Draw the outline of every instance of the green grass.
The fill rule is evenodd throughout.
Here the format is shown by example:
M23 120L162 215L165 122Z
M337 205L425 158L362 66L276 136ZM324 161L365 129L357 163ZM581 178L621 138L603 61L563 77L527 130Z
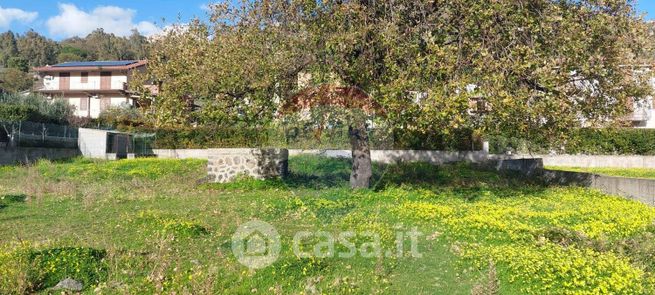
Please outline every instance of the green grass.
M642 178L655 179L655 169L637 168L591 168L569 167L547 167L547 169L565 171L582 172L598 174L602 175L622 177L637 178Z
M461 165L439 167L423 164L376 166L372 189L353 191L348 188L349 161L314 157L297 157L290 160L291 175L286 179L262 181L245 179L229 184L202 184L206 170L204 161L128 160L113 162L91 161L80 159L57 163L43 161L28 167L0 167L0 294L37 292L46 294L54 282L63 277L77 278L87 284L86 294L216 293L237 294L311 294L316 293L339 294L472 294L488 294L490 289L499 288L501 294L554 294L575 293L652 294L655 290L655 224L655 210L638 203L580 188L543 187ZM336 234L346 231L378 234L383 252L396 249L395 233L414 229L425 234L417 240L421 257L398 256L378 258L296 257L292 250L294 234L300 231L323 231ZM254 271L242 266L232 254L231 238L238 226L255 218L273 224L281 236L281 255L270 267ZM358 236L352 240L358 248L372 241L366 237ZM314 238L301 246L311 248L319 241Z

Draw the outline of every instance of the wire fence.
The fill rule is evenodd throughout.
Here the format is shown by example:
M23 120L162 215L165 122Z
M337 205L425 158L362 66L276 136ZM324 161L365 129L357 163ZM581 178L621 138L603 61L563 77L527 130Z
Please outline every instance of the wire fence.
M62 148L76 148L78 145L78 139L79 135L78 128L64 125L24 121L22 122L0 122L0 142L8 143L13 137L14 145L22 147L39 147Z

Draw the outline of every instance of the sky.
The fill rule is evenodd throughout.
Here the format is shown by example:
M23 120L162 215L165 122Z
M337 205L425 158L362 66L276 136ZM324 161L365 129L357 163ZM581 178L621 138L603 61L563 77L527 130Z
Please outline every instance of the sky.
M206 12L205 8L209 0L66 0L57 1L45 0L0 0L0 31L10 30L19 33L32 29L55 40L78 36L83 37L97 28L102 28L108 32L123 36L129 35L132 29L137 28L143 35L154 35L161 31L161 28L176 22L186 22L195 17L206 18ZM639 12L645 14L646 19L655 20L655 0L637 0L637 8Z
M99 27L108 32L123 36L129 35L132 29L137 28L143 35L153 35L160 31L162 27L178 22L186 22L195 17L207 17L206 5L210 0L84 0L63 0L59 1L45 0L0 0L0 32L8 30L21 33L31 29L56 40L77 36L83 37Z

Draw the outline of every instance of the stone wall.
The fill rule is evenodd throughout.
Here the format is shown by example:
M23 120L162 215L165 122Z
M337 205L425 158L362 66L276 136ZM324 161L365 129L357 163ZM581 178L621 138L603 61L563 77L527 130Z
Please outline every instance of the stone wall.
M13 165L19 163L29 163L34 162L40 159L58 160L76 157L80 155L80 151L78 149L66 148L42 148L21 147L17 148L7 149L0 148L0 165Z
M289 152L285 149L207 149L208 163L208 177L211 182L223 183L232 181L236 177L240 175L249 176L258 179L266 179L286 176L288 172L288 160Z

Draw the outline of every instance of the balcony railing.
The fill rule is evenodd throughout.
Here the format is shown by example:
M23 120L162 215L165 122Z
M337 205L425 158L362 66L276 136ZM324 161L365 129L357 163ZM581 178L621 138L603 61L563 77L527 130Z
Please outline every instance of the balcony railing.
M73 85L69 85L68 89L62 89L58 83L52 82L46 82L39 86L39 90L48 91L82 91L89 90L87 91L100 90L118 90L127 91L129 88L128 83L124 82L115 82L110 84L108 88L102 88L103 84L96 82L91 82Z

